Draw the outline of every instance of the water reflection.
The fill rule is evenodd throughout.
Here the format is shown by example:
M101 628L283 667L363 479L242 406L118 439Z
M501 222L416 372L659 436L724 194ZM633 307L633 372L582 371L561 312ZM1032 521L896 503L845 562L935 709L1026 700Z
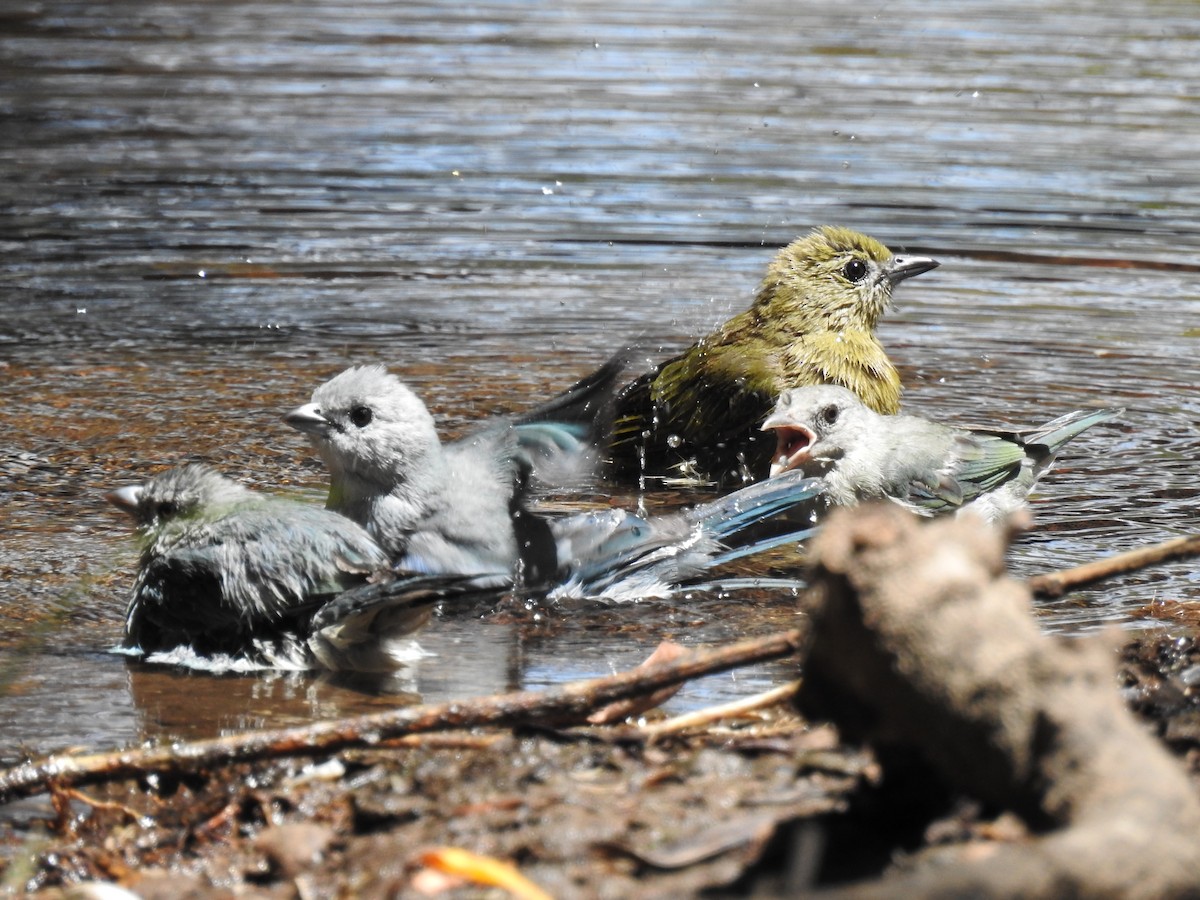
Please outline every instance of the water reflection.
M386 362L422 394L451 435L483 415L520 408L591 369L627 340L676 349L748 303L773 250L817 222L843 223L944 263L903 293L880 333L901 370L911 411L959 422L1035 424L1079 406L1127 405L1126 418L1074 441L1035 502L1038 529L1012 549L1014 571L1029 575L1196 529L1200 402L1196 260L1200 247L1194 153L1200 130L1189 86L1200 80L1194 6L1180 2L1038 7L987 1L962 14L905 1L830 13L821 4L607 3L465 7L418 3L157 5L120 1L33 4L0 12L0 206L0 380L0 493L6 516L0 572L3 751L208 734L412 701L406 686L380 696L310 678L218 679L135 666L103 652L116 642L135 555L124 524L99 495L161 466L200 458L255 486L319 498L323 477L308 448L277 419L349 363ZM607 610L445 617L429 632L414 691L427 700L544 684L635 664L664 636L692 643L761 632L790 622L790 597L739 595ZM1078 631L1131 620L1148 600L1197 597L1196 566L1180 561L1042 606L1046 628ZM736 696L790 675L783 664L710 680L673 700L676 710Z

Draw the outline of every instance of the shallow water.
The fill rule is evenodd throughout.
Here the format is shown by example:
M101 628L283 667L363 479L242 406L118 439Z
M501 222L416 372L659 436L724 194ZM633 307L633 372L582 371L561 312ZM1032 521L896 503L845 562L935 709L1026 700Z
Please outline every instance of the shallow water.
M246 482L321 497L322 473L303 441L278 421L319 382L350 363L385 361L425 397L450 434L484 415L523 407L592 368L629 339L675 350L748 302L773 250L816 223L849 224L904 250L937 256L943 267L901 287L881 334L903 373L909 409L955 422L1035 424L1082 405L1125 405L1127 415L1076 440L1036 497L1037 529L1013 547L1013 571L1028 575L1196 530L1200 445L1200 178L1192 150L1200 140L1200 30L1192 3L1097 4L974 3L953 14L906 1L831 13L825 4L566 3L493 5L62 2L13 4L0 11L0 265L0 492L5 512L0 591L0 754L234 730L597 675L637 663L664 636L693 643L767 632L791 622L789 596L702 596L627 607L445 616L421 636L429 656L385 695L300 676L219 678L132 665L104 651L117 641L135 553L125 524L99 495L181 459L205 459ZM1071 632L1142 620L1137 609L1156 599L1198 599L1196 564L1180 561L1039 607L1046 628ZM782 663L689 685L669 706L675 711L750 693L790 676Z

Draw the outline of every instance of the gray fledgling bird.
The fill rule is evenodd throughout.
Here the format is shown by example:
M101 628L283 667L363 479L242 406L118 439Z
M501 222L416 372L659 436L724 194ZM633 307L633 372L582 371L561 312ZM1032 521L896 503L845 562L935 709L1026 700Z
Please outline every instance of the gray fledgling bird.
M429 618L432 606L464 583L460 578L395 578L390 575L388 554L356 523L320 507L256 493L203 465L190 464L167 470L140 484L117 489L104 496L134 519L141 542L140 566L127 609L123 646L157 660L210 669L271 668L390 671L411 660L418 649L407 638Z
M924 516L968 509L991 522L1022 507L1031 489L1048 470L1064 445L1089 427L1124 413L1120 408L1071 412L1036 429L1020 432L972 430L951 427L910 415L881 415L867 408L853 393L836 385L792 388L782 394L762 429L776 431L777 445L771 467L772 476L795 469L823 478L827 500L831 505L851 505L865 499L890 499Z
M528 473L513 424L500 419L456 442L443 444L425 404L398 378L377 365L350 368L315 389L311 402L287 414L284 421L309 435L332 476L326 507L361 524L389 555L398 569L412 572L491 575L498 585L506 584L523 552L518 534L530 520L521 507Z
M316 389L312 402L290 413L284 420L310 435L332 475L328 507L360 523L388 551L397 570L425 573L454 573L490 578L497 587L514 583L537 590L561 589L574 595L631 595L639 584L656 595L729 558L726 549L735 536L743 543L739 556L762 549L745 534L754 523L812 498L819 490L803 478L766 487L752 485L728 499L733 505L707 504L688 514L647 519L617 510L547 519L526 509L519 449L521 423L496 422L457 442L442 444L426 406L395 376L378 366L352 367Z
M285 422L308 435L332 475L327 507L363 525L391 556L398 569L413 572L493 576L497 585L507 584L518 562L532 584L552 575L553 541L542 521L524 510L532 479L558 483L573 480L597 463L597 445L606 441L616 380L625 364L624 354L617 354L605 366L551 400L514 419L496 417L458 441L442 444L427 407L402 381L379 364L349 368L315 389L310 402L285 415Z

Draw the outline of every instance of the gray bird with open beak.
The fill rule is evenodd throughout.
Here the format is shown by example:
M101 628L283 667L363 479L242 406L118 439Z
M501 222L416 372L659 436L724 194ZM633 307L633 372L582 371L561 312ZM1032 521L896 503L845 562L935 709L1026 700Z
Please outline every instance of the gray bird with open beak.
M1125 410L1116 408L1072 412L1035 429L1018 432L971 430L952 427L909 415L881 415L867 408L853 393L836 385L791 388L783 393L761 428L775 432L777 442L770 469L772 477L795 470L823 479L828 504L848 506L867 499L890 499L924 516L967 509L991 522L1022 507L1033 486L1048 471L1062 447L1089 427L1117 417Z

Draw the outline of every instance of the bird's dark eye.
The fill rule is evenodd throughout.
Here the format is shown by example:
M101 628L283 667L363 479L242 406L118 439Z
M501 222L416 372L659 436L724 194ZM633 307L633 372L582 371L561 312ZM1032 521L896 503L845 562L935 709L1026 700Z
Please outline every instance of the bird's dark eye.
M833 405L828 405L821 410L819 414L819 418L825 425L830 426L836 424L839 414L839 409Z
M172 501L161 501L155 507L155 514L156 518L163 519L171 517L177 512L178 508L176 503Z
M373 418L373 412L371 408L359 405L352 408L350 412L350 420L357 428L362 428L370 424Z
M855 258L847 262L843 269L843 274L849 281L854 282L860 281L866 276L868 269L867 265L863 260Z

